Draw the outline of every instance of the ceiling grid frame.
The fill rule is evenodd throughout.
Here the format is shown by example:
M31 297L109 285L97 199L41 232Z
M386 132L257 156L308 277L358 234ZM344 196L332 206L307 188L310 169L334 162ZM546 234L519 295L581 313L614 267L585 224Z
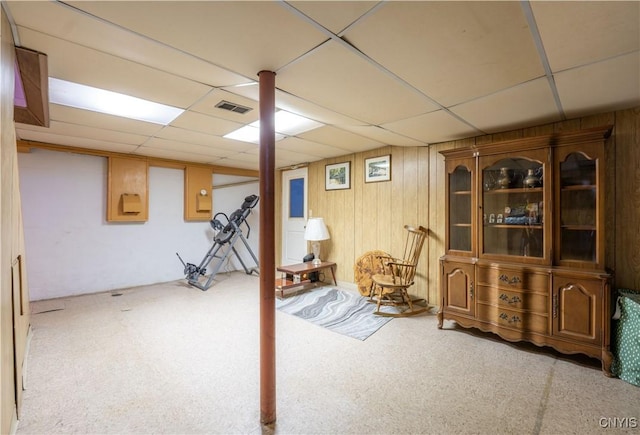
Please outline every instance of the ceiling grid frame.
M538 3L522 0L502 2L386 1L356 2L256 1L257 10L248 2L190 2L162 2L159 9L151 2L70 2L44 2L2 1L17 41L28 44L23 34L66 37L46 52L44 36L33 38L29 49L44 52L55 65L71 44L81 44L92 59L100 59L104 77L117 78L123 88L134 89L143 76L117 72L109 76L110 68L153 68L210 89L185 103L186 112L162 130L143 122L50 105L53 129L16 124L17 138L75 147L84 140L93 149L115 149L139 156L155 155L198 163L258 169L251 145L221 138L225 133L255 121L255 109L243 116L212 107L222 99L257 109L257 78L246 76L252 40L222 36L216 26L250 27L253 35L261 35L262 59L279 59L276 107L326 124L315 131L299 134L276 143L276 167L284 167L389 146L419 146L536 125L547 120L558 121L573 116L640 106L640 19L640 1ZM365 39L374 35L405 60L416 59L418 66L433 65L439 67L416 82L417 68L407 74L402 63L390 62ZM474 68L498 72L485 92L473 93L467 83L455 83L446 72L455 71L455 77L472 81ZM525 42L530 63L534 52L539 74L514 74L518 68L504 53L521 51ZM412 20L430 21L447 32L433 32L403 25ZM237 83L207 79L212 68L235 75ZM131 151L131 144L110 142L133 134L146 136L146 140ZM210 26L161 26L168 22L188 23L190 19ZM488 51L468 59L459 54L477 48ZM181 93L180 89L159 86L157 93ZM100 24L100 33L90 33L90 19ZM439 98L457 92L456 103ZM354 82L352 87L339 83L345 75ZM321 58L324 73L312 72ZM593 50L581 43L586 39L596 44ZM158 48L142 52L134 50L151 45ZM185 44L197 40L201 51ZM548 91L543 91L538 80L545 80ZM117 57L122 60L112 64L107 56ZM183 132L183 145L174 141ZM214 48L225 46L221 57ZM500 44L487 46L492 37ZM425 43L439 50L424 50ZM213 47L203 52L204 43Z

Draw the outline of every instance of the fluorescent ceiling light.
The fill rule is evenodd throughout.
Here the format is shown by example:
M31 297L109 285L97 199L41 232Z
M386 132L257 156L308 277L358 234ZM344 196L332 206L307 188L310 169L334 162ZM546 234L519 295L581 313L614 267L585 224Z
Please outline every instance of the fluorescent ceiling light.
M249 142L259 144L260 132L259 127L253 125L254 123L252 124L244 126L224 136L224 138L233 139L245 142ZM275 141L280 140L286 136L276 133Z
M167 125L185 111L182 109L153 102L122 94L49 77L49 100L53 103L88 110L149 122L163 125Z
M322 126L324 124L312 120L286 111L280 110L274 116L276 141L286 137L302 133ZM259 143L259 136L260 132L259 127L260 122L259 120L234 131L223 137L253 143Z
M317 128L324 125L318 122L286 111L281 110L275 113L275 130L276 132L288 135L295 135Z

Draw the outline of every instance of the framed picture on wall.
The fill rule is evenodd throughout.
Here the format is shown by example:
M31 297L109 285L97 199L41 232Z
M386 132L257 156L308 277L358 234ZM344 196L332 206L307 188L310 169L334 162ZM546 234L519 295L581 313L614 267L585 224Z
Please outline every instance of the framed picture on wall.
M365 159L365 182L372 182L391 181L391 155Z
M350 189L350 162L343 162L341 163L326 165L325 182L325 190L333 190Z

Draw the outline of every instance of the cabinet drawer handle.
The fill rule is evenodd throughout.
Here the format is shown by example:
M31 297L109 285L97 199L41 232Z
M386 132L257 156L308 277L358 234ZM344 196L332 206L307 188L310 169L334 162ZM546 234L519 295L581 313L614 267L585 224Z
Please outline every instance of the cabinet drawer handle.
M519 276L514 276L511 278L504 274L501 274L499 278L499 280L504 282L510 285L514 285L522 282Z
M521 323L522 321L519 316L515 315L513 315L510 319L508 315L504 313L500 313L499 316L499 318L508 322L509 323Z
M517 295L510 298L505 294L503 293L501 294L500 294L499 298L509 304L514 304L522 302L521 298L518 296Z

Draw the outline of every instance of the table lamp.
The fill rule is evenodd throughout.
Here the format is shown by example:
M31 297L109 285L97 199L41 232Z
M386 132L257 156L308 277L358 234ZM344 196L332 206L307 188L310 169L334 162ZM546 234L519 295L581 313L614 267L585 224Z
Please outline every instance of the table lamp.
M327 228L322 217L316 217L308 219L306 227L304 237L306 241L311 241L312 249L314 256L313 265L316 266L322 262L319 257L320 253L320 241L329 239L330 237Z

